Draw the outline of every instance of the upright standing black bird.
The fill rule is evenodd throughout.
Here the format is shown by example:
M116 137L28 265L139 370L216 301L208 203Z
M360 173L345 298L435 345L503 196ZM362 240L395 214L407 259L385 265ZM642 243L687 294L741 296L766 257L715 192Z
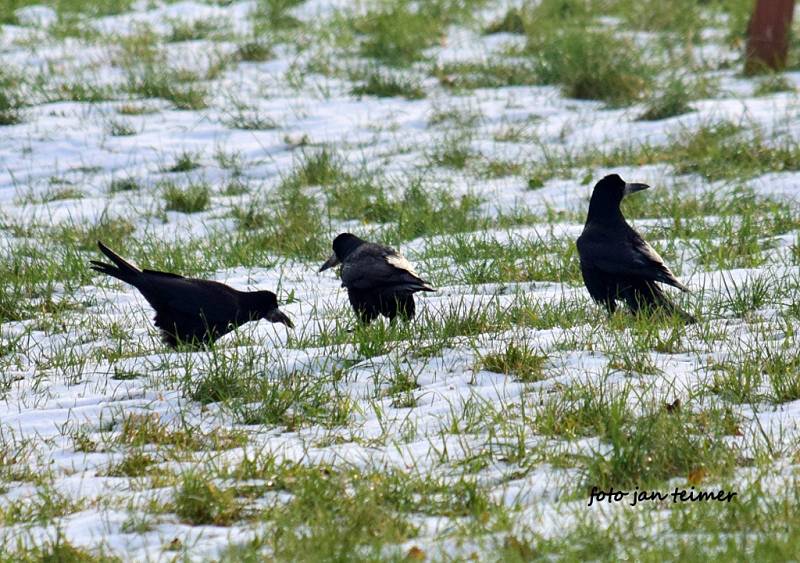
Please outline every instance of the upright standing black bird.
M577 241L577 245L584 282L594 301L605 305L610 314L616 310L616 300L622 299L632 312L662 310L668 314L675 314L690 323L697 320L673 304L655 282L667 284L686 292L690 291L676 277L658 254L626 221L620 209L620 203L626 195L647 189L649 185L624 182L619 175L613 174L602 178L594 187L584 229Z
M114 265L98 261L91 261L93 270L109 275L136 287L155 310L154 324L160 329L163 341L174 348L180 343L204 347L246 322L262 319L282 323L292 329L293 324L287 316L279 310L276 295L269 291L242 292L215 281L188 278L172 273L136 268L98 240L99 249L112 261Z
M320 272L342 263L341 274L342 286L347 289L350 303L362 323L368 324L380 314L392 320L398 315L405 319L413 318L415 314L415 304L413 294L419 291L436 291L432 286L415 272L412 265L397 251L389 247L365 241L350 233L341 233L333 241L333 253L320 269Z

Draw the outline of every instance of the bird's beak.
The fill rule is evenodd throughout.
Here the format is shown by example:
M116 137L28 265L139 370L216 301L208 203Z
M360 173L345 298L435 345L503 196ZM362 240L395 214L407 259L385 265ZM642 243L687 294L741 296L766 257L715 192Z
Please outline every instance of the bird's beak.
M320 268L318 272L321 272L335 266L339 264L340 262L336 255L332 254L327 260Z
M285 325L289 328L295 328L290 318L284 313L277 308L272 310L267 317L268 320L273 323L281 323Z
M626 183L624 190L624 195L628 195L637 192L645 190L650 188L650 186L645 184L639 183Z

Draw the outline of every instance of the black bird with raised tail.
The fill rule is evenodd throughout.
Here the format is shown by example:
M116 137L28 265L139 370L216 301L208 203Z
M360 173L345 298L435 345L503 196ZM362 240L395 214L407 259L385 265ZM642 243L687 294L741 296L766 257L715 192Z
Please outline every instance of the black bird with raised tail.
M278 307L276 295L269 291L244 292L215 281L187 278L176 274L139 268L129 263L98 240L98 247L114 264L91 260L92 269L118 279L137 288L156 312L153 323L160 329L163 341L174 348L180 343L195 346L205 346L247 322L263 319L293 327L291 320Z
M413 294L420 291L436 291L433 287L416 273L412 265L397 251L387 246L368 242L350 233L341 233L333 241L333 253L320 269L319 272L341 264L342 287L347 289L350 303L361 323L368 324L381 314L391 320L398 316L406 320L415 317L415 304Z
M688 323L697 322L695 318L672 303L657 283L664 283L688 293L688 288L678 280L656 251L627 223L620 209L620 204L624 196L650 188L647 184L627 183L618 175L612 174L603 178L595 185L591 198L586 222L582 233L577 241L581 270L586 287L594 301L605 306L610 315L615 312L617 301L622 299L632 313L662 311L679 317Z

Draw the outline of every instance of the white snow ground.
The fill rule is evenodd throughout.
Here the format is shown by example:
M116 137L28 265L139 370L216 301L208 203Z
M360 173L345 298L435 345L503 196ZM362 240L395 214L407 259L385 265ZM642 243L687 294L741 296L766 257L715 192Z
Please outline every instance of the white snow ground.
M59 533L76 547L101 548L127 560L173 560L175 537L190 560L213 558L229 545L253 538L261 524L245 521L226 526L194 526L162 513L147 532L124 525L152 499L168 504L174 489L141 487L134 478L105 476L109 467L123 458L119 450L80 451L74 435L99 443L120 432L120 421L132 413L154 414L165 424L217 433L234 427L246 431L247 445L196 456L201 463L233 464L256 452L311 465L330 463L362 468L395 468L442 476L457 474L460 461L492 449L496 436L481 415L479 428L461 428L476 417L466 412L486 404L504 413L522 401L532 405L576 383L632 387L632 407L643 397L689 400L708 383L709 357L720 359L771 337L777 348L789 338L769 322L769 310L745 320L733 316L708 322L722 337L709 346L696 326L687 329L681 353L651 353L659 375L628 374L610 368L605 350L621 335L588 327L537 329L519 327L453 340L431 357L415 355L428 335L367 360L351 343L303 346L282 326L254 323L221 340L217 354L243 362L248 356L265 376L278 378L298 369L319 378L344 368L338 388L354 405L344 426L241 426L224 409L191 401L181 390L180 378L202 374L214 357L210 352L174 353L160 346L146 301L129 287L97 277L81 291L85 307L65 313L63 328L31 319L0 325L3 340L24 335L22 350L3 359L7 389L0 404L1 461L21 476L1 483L0 506L37 495L37 483L22 474L51 472L53 490L83 508L48 521L0 522L4 541L45 542ZM106 216L134 220L138 235L178 242L205 236L210 229L234 229L228 211L247 197L221 193L232 176L213 156L221 151L238 153L243 162L243 181L259 193L269 193L298 161L298 140L332 147L354 167L361 164L395 174L423 171L427 185L444 185L454 194L479 195L486 217L521 209L543 216L540 224L470 234L499 241L577 237L581 221L547 223L545 211L583 215L592 183L556 178L531 191L519 175L493 179L425 166L430 148L442 143L447 131L428 122L441 108L465 108L482 118L469 145L475 152L511 161L541 159L543 147L558 151L638 142L665 143L671 133L716 119L746 120L770 132L798 134L798 98L793 92L754 97L754 81L738 77L733 70L719 71L723 95L693 103L695 111L660 122L635 121L642 108L606 109L602 103L565 99L555 87L506 87L455 94L429 83L427 99L353 97L348 81L311 74L295 85L292 74L306 56L283 44L269 62L234 64L212 83L208 109L181 112L160 99L145 102L155 112L122 117L116 111L128 101L38 103L26 109L24 123L0 128L0 199L4 224L91 224ZM475 478L514 513L515 528L557 538L570 529L586 500L574 496L581 471L544 462L524 470L495 450ZM42 30L55 16L45 7L30 7L18 16L21 26L4 25L0 34L0 62L25 73L120 85L125 79L110 50L76 40L50 41ZM282 301L293 291L294 301L284 307L305 342L320 333L320 321L347 314L346 297L332 273L316 274L318 262L275 259L271 266L219 270L208 276L243 289L278 289ZM529 299L547 306L566 299L590 305L582 288L556 281L468 285L452 283L418 300L421 313L434 319L460 307L474 310ZM775 465L776 491L793 471L790 453L797 445L800 402L733 408L741 418L738 435L729 440L745 453L765 440L785 454ZM234 2L224 7L185 1L153 8L143 1L136 12L92 20L97 31L124 36L144 22L161 31L168 20L221 19L244 34L254 2ZM764 268L704 272L687 252L679 255L677 267L688 286L713 296L760 275L797 279L798 268L782 259L798 241L794 231L770 251ZM175 178L203 178L214 189L210 209L198 214L161 213L157 181L170 175L161 171L178 153L197 152L202 168ZM548 352L547 378L533 384L481 369L478 358L514 340ZM420 535L400 547L420 546L432 556L491 555L491 538L447 539L451 519L419 516ZM456 28L449 43L430 52L439 61L476 59L519 41L510 34L487 36ZM675 178L667 165L591 169L592 180L612 171L662 190L683 188L689 193L719 188L692 177ZM759 195L797 204L800 173L775 171L746 182ZM379 389L398 365L416 375L415 406L398 406ZM244 103L279 124L274 130L235 130L225 124L233 100ZM209 40L169 44L167 53L176 64L196 68L208 63ZM496 133L514 123L533 123L540 143L495 141ZM401 248L426 276L419 258L439 243L441 235L408 241ZM322 17L345 4L310 1L292 12L307 22ZM605 447L597 438L560 442L562 452L584 453ZM37 203L61 183L82 192L82 198ZM109 195L110 182L132 176L144 184L139 191ZM136 132L129 136L109 136L109 122L122 119ZM2 249L9 254L23 236L2 230ZM594 330L595 351L567 346ZM131 350L109 363L99 352L111 347ZM712 44L706 57L735 58L726 48ZM522 438L531 450L549 439L530 432ZM730 482L746 487L751 471L741 467ZM329 234L363 225L334 223ZM229 53L235 46L222 40L214 49ZM121 336L105 333L114 322L123 327ZM113 379L122 372L138 374L132 380ZM499 8L481 16L488 20L505 11ZM635 221L645 231L659 222ZM672 485L686 484L686 475L676 475ZM26 454L17 463L14 445ZM797 85L800 74L785 75Z

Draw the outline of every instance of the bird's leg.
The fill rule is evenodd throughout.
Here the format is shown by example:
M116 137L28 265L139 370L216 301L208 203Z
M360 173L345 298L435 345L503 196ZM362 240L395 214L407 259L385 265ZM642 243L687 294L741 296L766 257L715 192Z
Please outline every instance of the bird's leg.
M360 327L367 327L377 315L368 309L357 309L357 317L358 323Z

